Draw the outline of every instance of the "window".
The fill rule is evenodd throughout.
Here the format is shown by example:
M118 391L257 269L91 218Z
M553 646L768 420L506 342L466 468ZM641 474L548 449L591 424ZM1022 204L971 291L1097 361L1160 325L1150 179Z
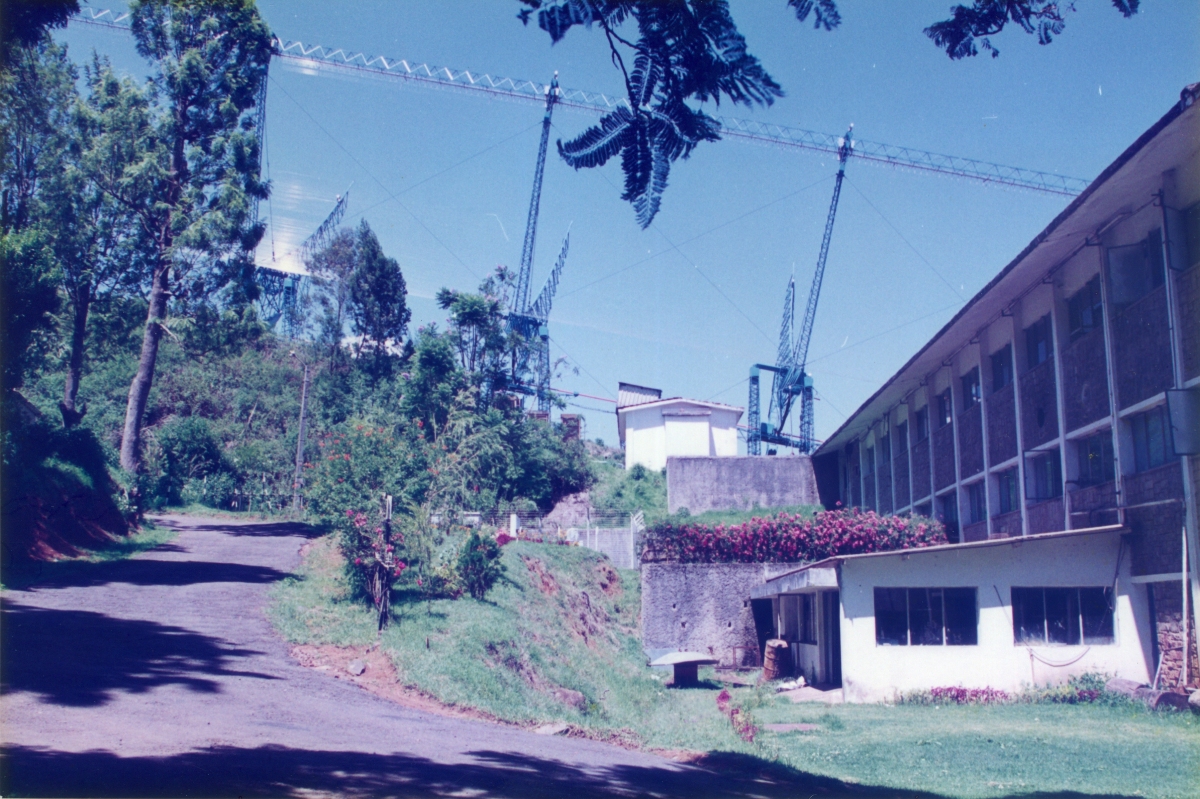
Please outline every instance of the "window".
M1109 275L1113 305L1120 310L1164 284L1164 266L1162 258L1162 247L1161 232L1156 229L1143 241L1133 245L1109 248L1107 252Z
M1102 325L1102 307L1100 280L1098 275L1091 280L1077 293L1068 299L1068 311L1070 334L1070 340L1074 341Z
M1014 467L999 473L998 478L999 497L998 495L999 514L1009 513L1019 509L1019 477L1018 468Z
M1046 453L1039 454L1031 458L1027 473L1030 483L1028 494L1031 500L1042 500L1058 497L1062 495L1061 463L1058 450L1054 450Z
M957 496L955 491L938 498L939 514L949 540L956 544L959 540L959 529L958 522L959 518Z
M1011 345L1007 345L991 356L991 361L993 381L993 392L1001 390L1012 382L1012 352Z
M880 438L879 445L880 462L885 464L890 461L891 457L890 435L885 434Z
M875 447L871 446L864 449L864 456L863 469L865 475L872 475L874 472Z
M896 440L897 454L904 454L908 449L908 422L902 422L897 425L895 434Z
M968 500L969 518L968 523L976 523L986 521L987 517L985 484L982 481L966 486Z
M979 367L974 367L965 375L961 377L962 384L963 406L964 411L971 408L981 400L981 389Z
M952 419L952 407L951 390L948 388L937 396L937 419L939 428L943 427L951 423Z
M876 639L878 645L977 645L978 631L975 588L877 588L874 592Z
M1165 464L1169 457L1168 430L1162 405L1147 412L1129 418L1129 423L1131 428L1134 447L1134 463L1136 472L1141 472Z
M1036 588L1012 587L1011 592L1014 644L1047 644L1084 645L1112 644L1114 640L1112 589L1107 587Z
M1025 330L1028 367L1031 369L1047 360L1051 353L1051 318L1047 314Z
M929 437L929 411L928 407L924 407L916 411L916 441L923 441Z
M800 643L817 644L817 597L813 594L803 594L798 597L799 603L799 639Z
M1050 315L1049 313L1025 329L1025 353L1031 368L1040 364L1050 357Z
M1104 431L1076 442L1078 458L1079 474L1076 482L1082 486L1096 485L1114 479L1114 459L1111 432Z

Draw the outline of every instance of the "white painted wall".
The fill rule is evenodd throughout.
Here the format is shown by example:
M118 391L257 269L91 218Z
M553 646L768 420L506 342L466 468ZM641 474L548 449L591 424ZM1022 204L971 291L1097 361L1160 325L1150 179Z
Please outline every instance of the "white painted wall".
M1150 624L1145 586L1131 583L1128 546L1121 557L1112 645L1028 647L1014 644L1010 603L1012 586L1044 587L1112 586L1121 537L1115 532L1051 540L1020 542L999 546L846 560L841 566L841 645L843 685L847 702L887 701L900 692L944 686L985 687L1014 691L1027 684L1058 684L1087 671L1102 671L1144 683L1152 679ZM978 646L882 646L875 643L874 587L976 587L979 615ZM1031 652L1060 668L1030 657Z
M737 455L737 423L743 412L738 408L728 408L682 399L628 407L618 410L625 421L625 464L626 470L639 463L649 469L662 470L669 456L714 456L729 457Z

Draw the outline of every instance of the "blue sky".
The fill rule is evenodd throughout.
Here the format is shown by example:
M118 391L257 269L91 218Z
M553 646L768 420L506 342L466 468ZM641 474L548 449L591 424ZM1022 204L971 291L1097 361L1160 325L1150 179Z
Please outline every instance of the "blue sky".
M533 281L539 291L569 227L572 247L550 319L553 358L566 358L553 384L571 391L615 399L618 380L650 385L678 395L744 406L749 364L773 360L786 281L795 273L802 310L820 242L837 165L827 156L731 140L703 145L674 167L660 214L650 230L641 231L620 195L619 166L574 172L551 152L546 170ZM788 94L768 109L721 106L720 113L840 134L851 122L861 138L1092 179L1176 100L1183 85L1200 80L1200 2L1144 0L1142 13L1128 21L1101 0L1080 1L1063 34L1047 47L1014 30L994 38L1002 55L952 62L923 36L922 28L947 14L946 0L893 3L841 0L842 27L830 33L799 24L781 1L731 0L733 14L752 51ZM275 194L263 210L272 224L258 262L287 264L287 254L330 212L335 196L353 184L346 224L365 216L405 271L415 326L443 318L431 299L440 286L471 290L495 264L518 265L542 116L540 106L381 78L310 71L276 59L268 96L267 149ZM818 393L816 435L828 435L1066 205L1069 199L850 162L808 359ZM516 19L519 3L260 0L259 7L276 34L286 39L543 82L557 69L563 86L621 94L621 84L600 34L576 28L552 48L545 33ZM80 61L95 47L133 74L145 71L127 35L76 24L59 34ZM585 414L588 437L617 440L613 405L580 396L566 410ZM593 115L559 108L552 137L569 139L595 121Z

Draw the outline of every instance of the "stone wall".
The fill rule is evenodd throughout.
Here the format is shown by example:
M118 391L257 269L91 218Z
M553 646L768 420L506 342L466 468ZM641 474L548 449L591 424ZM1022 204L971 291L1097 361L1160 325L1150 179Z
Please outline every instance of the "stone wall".
M1097 327L1070 345L1062 354L1062 363L1064 388L1063 397L1066 426L1068 430L1073 430L1109 415L1109 404L1103 328Z
M668 509L672 514L685 507L693 514L716 510L767 508L787 506L820 504L812 462L808 456L794 457L670 457L667 462Z
M771 577L799 567L799 563L742 564L738 563L703 564L643 563L641 573L642 612L641 617L643 649L651 660L672 651L693 651L709 654L727 666L750 666L759 663L758 640L750 599L750 590Z
M1029 523L1029 535L1050 532L1056 532L1064 530L1064 512L1063 499L1058 497L1027 506L1027 511Z
M914 444L912 451L912 468L913 500L923 499L931 494L930 477L930 442L927 438Z
M1021 420L1024 448L1029 450L1058 436L1058 429L1056 399L1056 386L1053 356L1022 375L1020 380L1021 404Z
M1131 507L1126 512L1126 522L1132 533L1132 554L1133 574L1138 575L1172 573L1182 569L1182 529L1184 517L1182 472L1178 461L1153 469L1125 477L1126 502Z
M1022 527L1021 512L1018 510L1011 512L998 515L993 518L992 525L992 538L1009 537L1018 537L1022 535Z
M1183 687L1183 669L1182 584L1178 581L1150 583L1147 587L1152 593L1157 635L1157 645L1161 658L1161 670L1159 674L1159 687L1164 688ZM1188 687L1200 687L1200 662L1197 658L1197 647L1194 617L1189 613L1188 624L1189 631L1188 640L1189 660ZM1189 591L1189 610L1193 601Z
M1116 486L1114 480L1070 491L1071 529L1076 529L1114 524L1118 523Z
M898 508L902 508L910 504L909 472L908 457L907 452L901 452L894 460L894 481L895 503Z
M935 490L939 490L955 482L956 473L953 424L946 424L933 433L933 448Z
M1172 383L1172 367L1165 290L1165 286L1160 286L1112 318L1116 385L1119 408L1125 408L1150 397L1170 387Z
M984 465L982 415L982 403L976 403L971 407L958 416L959 432L958 436L961 473L960 479L964 480L983 471Z
M893 512L892 497L892 473L890 459L881 461L879 465L878 484L878 499L877 510L881 513L887 514Z
M1200 319L1200 265L1195 265L1177 276L1179 304L1179 315L1181 319ZM1183 331L1182 341L1183 347L1183 367L1185 378L1200 376L1200 325L1191 325Z
M1017 455L1018 448L1016 432L1015 401L1014 385L1010 383L987 398L988 442L989 462L994 465L1001 463Z

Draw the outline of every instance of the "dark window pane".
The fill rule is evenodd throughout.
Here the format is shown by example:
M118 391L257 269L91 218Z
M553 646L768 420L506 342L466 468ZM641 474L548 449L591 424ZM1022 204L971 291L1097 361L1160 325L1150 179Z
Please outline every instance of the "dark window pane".
M1114 644L1112 601L1112 590L1108 588L1081 588L1079 591L1080 607L1082 615L1084 644Z
M1007 345L996 353L991 356L993 379L993 391L998 391L1006 386L1010 383L1012 378L1011 365L1011 345Z
M942 589L908 588L909 616L909 627L911 634L911 644L916 645L939 645L943 644Z
M902 422L896 426L896 438L897 456L903 455L908 450L908 422Z
M1078 589L1072 588L1045 588L1045 612L1048 643L1063 644L1078 644L1080 640Z
M977 645L977 629L976 588L947 588L942 590L945 609L945 625L946 645Z
M1015 642L1019 644L1030 643L1045 643L1045 613L1043 601L1043 590L1039 588L1023 588L1013 587L1011 591L1014 635Z
M907 590L902 588L880 588L876 587L874 593L876 636L877 644L886 645L908 645Z

